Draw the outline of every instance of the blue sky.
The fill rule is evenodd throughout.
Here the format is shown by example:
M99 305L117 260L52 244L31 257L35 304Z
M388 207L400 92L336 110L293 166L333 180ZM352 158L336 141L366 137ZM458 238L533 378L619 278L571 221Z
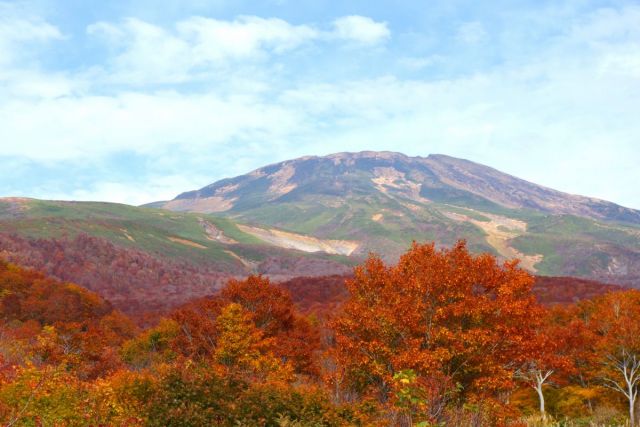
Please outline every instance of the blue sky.
M447 154L483 163L520 177L564 191L607 199L640 209L640 6L637 2L573 1L322 1L156 0L128 1L41 0L0 2L0 195L83 200L103 200L138 204L162 199L278 161L306 155L322 155L340 151L391 150L413 155Z

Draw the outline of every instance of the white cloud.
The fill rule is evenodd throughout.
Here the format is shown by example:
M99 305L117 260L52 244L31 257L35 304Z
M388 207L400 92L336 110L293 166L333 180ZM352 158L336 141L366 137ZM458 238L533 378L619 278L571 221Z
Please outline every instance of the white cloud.
M137 19L130 18L119 24L113 24L104 22L93 24L87 28L88 34L102 36L114 55L110 60L112 69L108 71L113 79L120 80L124 83L163 82L178 82L186 79L190 68L195 65L189 44L185 41L173 35L162 28Z
M40 56L53 42L62 40L66 38L59 28L43 19L30 13L17 4L0 2L0 105L13 99L22 97L33 98L62 96L70 93L72 85L63 73L45 73L41 71Z
M457 31L456 39L461 42L466 44L473 45L479 44L483 42L488 38L488 34L484 27L482 23L478 22L468 22L460 25Z
M0 71L0 81L4 81L4 87L0 87L0 96L4 97L8 100L24 98L30 98L34 99L45 98L56 98L70 95L84 84L80 81L71 81L68 76L61 73L53 73L49 74L34 70L8 70L4 72ZM2 108L2 102L0 102L0 108Z
M391 77L339 84L319 84L287 91L280 101L304 109L309 120L307 126L316 130L317 137L309 130L308 143L312 152L329 152L347 147L351 150L390 149L418 155L440 152L476 160L529 180L570 192L595 196L640 208L640 195L634 187L626 184L640 179L636 165L640 158L640 149L637 144L640 126L635 117L640 106L640 82L637 77L640 36L633 19L635 9L614 14L598 12L568 27L567 32L545 45L543 50L525 62L506 63L470 77L436 80L403 80ZM325 128L317 124L330 123Z
M399 64L407 69L416 71L419 70L436 65L444 63L444 57L440 55L431 55L426 57L404 57L399 59Z
M281 19L274 18L266 19L254 16L243 16L234 21L221 21L199 17L192 18L177 24L178 32L195 42L196 52L205 60L216 60L228 57L252 57L264 51L271 51L277 53L282 53L295 48L318 36L318 31L307 25L293 25Z
M377 22L368 17L356 15L346 16L336 19L333 23L334 28L333 35L339 39L371 45L379 43L389 38L391 34L386 22Z
M608 8L602 8L595 11L571 22L567 31L568 38L572 41L586 43L594 46L599 43L609 43L622 41L632 39L638 40L640 36L640 27L638 23L640 20L640 7L636 4L632 4L627 6L616 9Z
M622 201L640 208L637 190L628 185L611 185L640 179L636 165L640 157L637 146L640 124L635 117L640 97L637 18L638 7L622 11L601 11L567 23L566 32L546 41L544 48L516 61L496 64L491 69L437 80L406 80L383 74L386 68L371 71L375 78L354 78L349 81L290 73L262 78L286 54L311 44L348 42L369 45L383 42L391 36L386 24L356 16L339 18L326 32L313 25L295 25L279 19L242 17L229 21L193 17L164 28L138 19L97 23L88 28L89 35L101 37L110 50L106 63L91 64L96 69L43 74L30 68L0 75L7 83L0 87L0 146L2 155L44 163L100 161L120 152L132 152L154 163L154 174L115 180L103 175L105 183L67 192L69 198L111 200L138 203L164 198L207 183L201 176L217 178L246 171L270 162L300 155L364 149L392 149L416 155L441 152L483 162L528 179L560 189ZM182 90L180 85L164 91L139 88L139 83L179 83L196 81L202 75L222 74L224 84L209 78L203 88ZM413 69L448 65L446 55L420 56L396 59L398 64ZM459 30L460 42L479 43L489 37L479 23L468 23ZM34 40L40 42L61 37L60 31L49 28ZM111 75L124 84L103 92L103 83ZM171 171L166 180L156 178L163 167ZM179 179L181 167L188 179ZM584 179L596 175L608 180Z
M184 145L195 152L206 147L213 150L215 146L235 141L248 141L276 139L294 131L298 125L297 112L253 98L226 99L213 94L183 95L171 91L152 94L124 93L116 97L98 96L68 97L35 101L27 100L8 102L0 105L0 141L9 142L1 148L4 156L22 156L41 161L93 158L124 150L147 154L169 147Z
M134 185L130 182L119 182L101 181L87 187L64 192L52 193L50 189L44 189L40 194L36 195L37 198L52 199L63 199L79 201L107 201L135 205L140 205L156 201L171 200L178 194L185 191L185 189L196 188L202 180L190 179L185 175L169 175L167 176L147 176Z
M109 46L116 54L112 64L119 77L129 83L178 82L189 80L191 72L223 66L230 60L257 60L271 53L280 54L296 47L317 36L317 31L306 25L292 25L283 20L274 18L268 19L247 16L231 21L225 21L200 17L193 17L176 23L173 29L167 29L133 18L127 19L120 23L101 22L90 25L87 29L89 35L102 36Z
M164 28L132 17L118 23L100 22L90 25L87 29L88 35L101 37L113 54L110 73L112 78L122 83L177 83L189 81L199 75L207 77L212 73L233 63L264 60L273 55L281 55L313 41L341 40L366 44L376 44L390 35L385 23L378 23L369 18L360 16L350 16L336 19L333 32L322 31L310 25L294 25L277 18L263 18L255 16L241 16L232 21L227 21L201 17L192 17L178 22L171 28Z
M6 67L14 65L26 55L26 47L32 45L58 39L62 39L63 35L57 27L37 17L25 16L21 16L20 12L13 6L9 3L4 3L0 2L0 66Z

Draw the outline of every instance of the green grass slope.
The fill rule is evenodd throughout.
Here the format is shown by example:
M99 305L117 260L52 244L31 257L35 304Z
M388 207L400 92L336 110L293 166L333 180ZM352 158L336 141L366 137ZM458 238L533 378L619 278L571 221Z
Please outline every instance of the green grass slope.
M73 238L82 233L104 239L119 246L143 251L158 257L206 266L216 265L225 270L238 274L247 273L247 264L259 263L270 257L293 258L315 257L350 264L344 257L316 254L309 254L275 248L259 239L240 230L232 219L212 215L174 212L158 209L136 207L120 204L96 202L70 202L27 199L0 199L0 233L14 233L30 239L48 239Z

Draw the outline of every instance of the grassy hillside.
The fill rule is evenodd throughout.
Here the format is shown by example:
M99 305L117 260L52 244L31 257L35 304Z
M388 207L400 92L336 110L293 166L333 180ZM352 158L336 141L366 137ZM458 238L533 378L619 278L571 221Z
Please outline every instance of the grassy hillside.
M15 233L28 239L72 239L81 234L104 239L118 246L142 251L163 259L189 263L197 266L212 267L234 274L247 274L262 271L259 264L275 258L289 263L306 259L339 264L352 265L354 261L341 256L321 253L308 253L275 247L239 229L232 219L213 215L176 212L150 208L143 208L114 203L50 201L27 199L1 199L0 204L0 233Z
M244 246L265 246L260 240L239 230L231 219L202 214L178 213L165 211L158 209L140 208L121 204L90 202L63 202L22 199L10 201L0 201L0 232L16 233L24 237L49 239L62 237L73 238L82 233L105 239L120 246L137 249L163 257L188 261L197 264L207 264L212 261L235 264L237 260L228 253L231 245L223 243L208 234L204 225L219 230L225 238L234 241L240 252L256 262L264 258L264 253L258 249L252 250Z
M593 220L566 215L564 216L547 216L530 219L526 235L514 238L511 242L514 247L526 254L540 253L545 257L538 265L539 273L547 275L567 275L605 279L619 277L616 282L629 285L640 285L640 227L625 224L597 222Z
M460 238L466 239L471 250L489 252L504 258L522 258L524 267L538 274L579 276L631 285L640 284L640 228L636 225L601 221L569 215L552 215L525 209L511 209L490 204L484 205L475 204L473 199L461 198L423 202L397 196L389 197L383 194L361 196L351 196L347 202L341 197L328 195L298 196L295 200L266 203L259 207L244 210L221 213L235 220L263 224L329 239L343 239L361 242L360 255L370 251L384 254L390 260L402 253L412 241L434 241L442 245L450 245Z
M45 201L26 199L5 199L0 202L0 233L15 233L27 239L72 239L81 234L103 239L117 246L145 252L158 258L194 265L236 275L262 273L284 276L338 272L358 262L370 252L377 252L391 262L408 248L413 240L420 242L434 241L439 245L452 245L457 239L465 238L471 251L492 253L504 259L520 258L524 267L537 274L578 276L635 286L640 278L640 226L600 221L569 215L552 215L526 209L511 209L492 204L476 204L474 196L461 192L438 201L412 198L399 191L355 192L346 197L339 194L307 194L306 190L285 198L216 214L177 212L154 208L142 208L110 203ZM289 242L266 242L237 224L246 224L266 230L275 229L297 233L301 239L310 236L327 241L345 241L358 246L350 257L319 252L309 253L290 249ZM360 175L350 180L361 181Z

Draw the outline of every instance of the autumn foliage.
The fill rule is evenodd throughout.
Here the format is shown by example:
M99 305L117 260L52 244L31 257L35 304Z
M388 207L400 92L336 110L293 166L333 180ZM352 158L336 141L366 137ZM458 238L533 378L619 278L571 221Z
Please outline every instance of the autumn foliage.
M533 327L541 313L531 293L533 279L513 262L500 266L491 255L471 256L462 242L451 249L438 251L433 245L414 245L395 266L385 266L380 259L373 257L355 271L355 278L347 283L350 294L341 314L333 323L335 334L334 357L344 372L337 371L335 380L360 393L374 395L382 404L392 398L394 374L410 369L421 378L439 380L434 385L453 402L474 402L497 407L507 403L499 396L514 389L513 368L528 356L527 344L535 337Z
M115 245L106 240L81 233L72 238L54 239L29 239L16 235L0 233L0 254L10 262L41 271L59 280L76 283L97 293L109 301L117 308L130 316L138 316L144 313L165 312L194 298L213 293L228 280L229 274L223 273L224 269L213 264L209 266L199 266L186 262L172 261L155 257L146 252Z
M634 416L639 381L630 383L629 370L640 357L640 291L615 289L603 294L601 285L579 282L575 296L552 280L541 284L512 261L501 263L489 254L472 255L461 241L452 248L438 249L432 244L415 244L394 264L387 264L374 255L347 277L301 278L279 285L260 275L230 281L213 296L191 300L142 330L99 295L77 285L48 278L42 274L0 261L0 423L12 426L210 426L412 426L543 425L557 419L568 425L622 425Z

